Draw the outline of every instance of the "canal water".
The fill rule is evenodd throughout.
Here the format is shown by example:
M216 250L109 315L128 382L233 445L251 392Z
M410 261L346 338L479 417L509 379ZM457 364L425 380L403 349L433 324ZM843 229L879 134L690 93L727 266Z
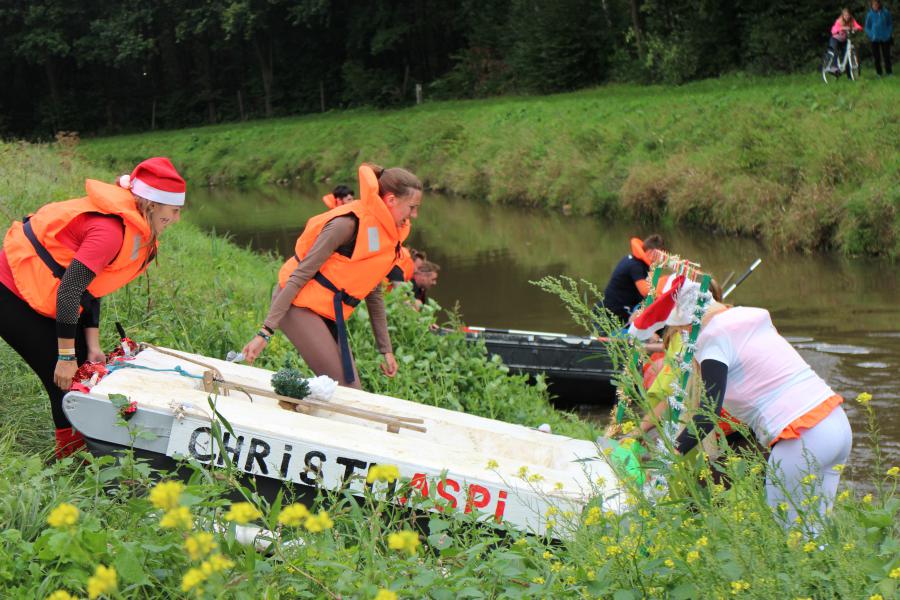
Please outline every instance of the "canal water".
M758 256L763 264L729 298L730 303L768 308L777 327L827 382L848 400L845 406L854 429L854 448L848 474L850 480L863 481L873 472L873 453L865 432L865 412L853 401L859 392L871 392L882 439L881 447L888 466L900 464L900 386L896 385L900 362L900 276L890 263L865 259L849 259L828 255L774 254L753 240L714 235L696 230L605 222L593 219L476 202L427 193L407 246L427 251L428 258L441 266L438 284L429 294L445 308L457 307L468 325L581 334L558 299L528 283L547 275L565 275L592 281L602 290L613 267L628 251L628 238L660 232L673 252L699 262L722 282L733 271L737 278ZM237 244L283 256L292 255L294 243L306 220L325 209L320 199L327 189L263 188L193 190L185 219L215 232L229 235ZM608 416L608 406L578 406L585 416L601 420Z

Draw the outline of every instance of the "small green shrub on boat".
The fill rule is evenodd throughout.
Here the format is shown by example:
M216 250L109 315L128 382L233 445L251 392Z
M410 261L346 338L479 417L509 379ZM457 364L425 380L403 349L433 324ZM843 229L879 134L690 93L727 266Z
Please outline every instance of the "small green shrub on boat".
M274 374L271 379L272 386L275 392L280 395L303 400L308 396L310 391L308 382L302 372L293 367L285 366Z

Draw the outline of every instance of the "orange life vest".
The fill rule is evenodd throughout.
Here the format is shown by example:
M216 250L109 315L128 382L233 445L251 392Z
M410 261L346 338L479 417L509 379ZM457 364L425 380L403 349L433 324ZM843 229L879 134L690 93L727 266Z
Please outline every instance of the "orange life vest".
M411 281L414 274L415 266L409 250L407 247L403 246L401 249L400 256L395 263L402 269L404 281Z
M290 276L315 242L324 226L334 218L353 213L359 221L358 232L353 252L349 258L337 253L332 254L319 269L319 273L345 295L342 303L344 319L351 314L358 301L366 297L386 276L399 256L401 242L409 232L408 226L398 229L384 202L378 194L378 181L373 171L366 165L359 167L360 199L333 209L309 219L295 246L295 256L287 260L279 271L279 284L283 288ZM315 277L305 285L293 300L294 305L307 308L328 319L337 320L334 304L335 293Z
M643 241L639 238L631 238L630 243L631 255L635 258L650 266L652 265L652 261L645 250L643 245Z
M96 297L102 297L122 287L139 276L145 269L151 250L148 243L151 236L150 227L136 206L132 192L117 186L90 179L85 181L86 197L44 205L26 220L37 241L61 267L67 268L77 252L57 241L57 236L76 217L85 213L97 213L121 217L124 227L124 237L121 249L115 259L100 272L87 287L87 292ZM22 296L36 312L55 319L57 291L60 282L27 237L24 222L15 221L7 232L3 246L17 287Z
M338 206L336 198L333 194L330 193L322 197L323 202L329 210L335 208Z

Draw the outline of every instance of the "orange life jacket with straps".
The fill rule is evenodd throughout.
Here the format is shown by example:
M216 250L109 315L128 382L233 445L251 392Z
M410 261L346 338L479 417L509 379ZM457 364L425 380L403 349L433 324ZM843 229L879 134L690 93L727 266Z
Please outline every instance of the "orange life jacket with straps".
M342 310L344 318L350 315L355 307L364 298L383 280L399 256L401 243L409 232L408 226L398 229L389 211L378 193L378 181L373 171L366 165L359 167L360 199L333 209L309 219L295 246L295 255L285 262L279 272L279 285L283 288L288 279L314 243L324 226L336 217L352 214L357 217L359 224L354 248L350 258L334 252L320 268L319 273L302 288L293 301L294 305L307 308L328 319L337 320L335 305L335 292L324 281L330 282L342 297Z
M77 252L59 242L56 237L76 217L85 213L96 213L121 217L124 227L124 237L121 249L113 261L97 274L85 291L94 298L102 297L122 287L139 276L145 269L151 252L155 252L157 247L149 248L151 228L136 206L132 192L117 186L89 179L85 183L87 197L47 204L21 222L15 221L6 234L3 245L17 289L32 309L45 316L55 318L57 293L61 277Z

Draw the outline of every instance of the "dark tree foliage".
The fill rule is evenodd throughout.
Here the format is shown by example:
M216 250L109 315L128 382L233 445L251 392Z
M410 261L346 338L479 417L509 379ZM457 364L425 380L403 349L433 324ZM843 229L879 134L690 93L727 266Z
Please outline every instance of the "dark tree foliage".
M76 130L83 134L146 130L364 106L400 106L415 103L417 85L421 85L426 98L472 98L504 93L548 93L595 85L611 80L678 83L737 70L771 73L813 68L827 41L829 27L841 8L814 0L775 3L759 0L527 0L241 0L0 0L0 136L48 137L60 130ZM865 5L849 3L861 22L865 16Z

